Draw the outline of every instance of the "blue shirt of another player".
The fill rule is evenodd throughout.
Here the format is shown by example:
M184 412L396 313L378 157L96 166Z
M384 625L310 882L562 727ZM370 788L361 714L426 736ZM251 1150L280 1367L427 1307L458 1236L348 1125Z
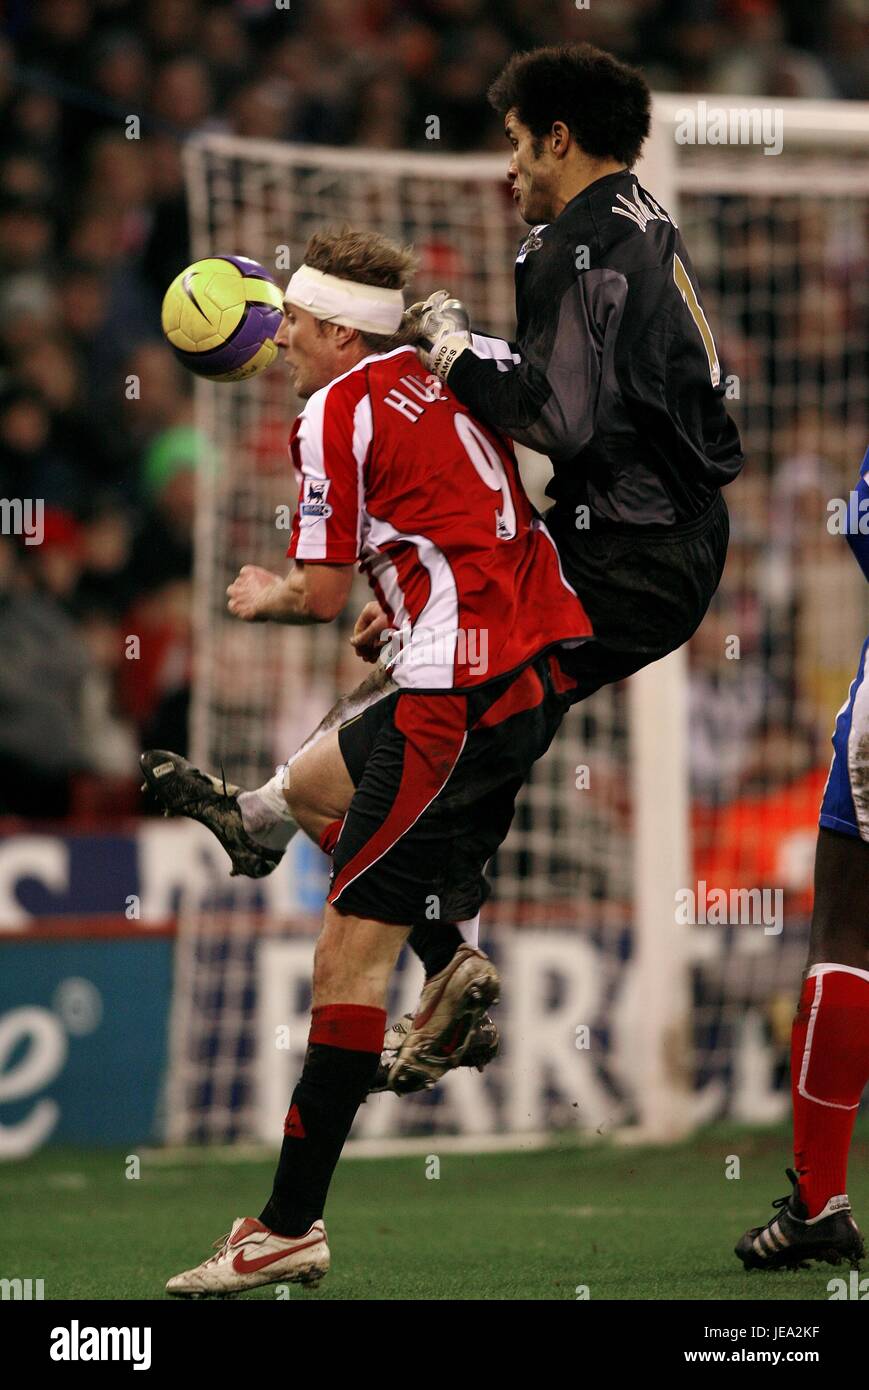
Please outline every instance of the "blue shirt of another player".
M847 540L867 580L869 580L869 529L866 534L861 534L859 528L848 532ZM856 492L857 500L857 516L861 518L866 517L869 524L869 450L868 448L862 464Z

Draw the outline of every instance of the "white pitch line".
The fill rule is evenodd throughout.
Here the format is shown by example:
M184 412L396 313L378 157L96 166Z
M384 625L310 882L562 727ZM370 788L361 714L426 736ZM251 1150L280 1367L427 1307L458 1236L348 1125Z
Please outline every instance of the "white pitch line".
M349 1141L342 1152L342 1159L367 1159L435 1154L465 1154L518 1153L558 1148L550 1132L530 1132L519 1135L435 1136L413 1136L384 1139L357 1139ZM140 1155L143 1161L155 1166L227 1164L274 1160L278 1146L247 1144L228 1146L193 1146L142 1150ZM575 1141L571 1135L571 1149Z

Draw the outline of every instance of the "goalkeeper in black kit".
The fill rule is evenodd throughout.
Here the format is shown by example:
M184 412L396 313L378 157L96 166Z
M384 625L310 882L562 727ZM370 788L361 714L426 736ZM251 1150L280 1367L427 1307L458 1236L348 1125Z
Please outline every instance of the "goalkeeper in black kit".
M692 636L708 607L723 571L729 534L727 511L720 490L739 473L743 460L738 432L725 409L721 366L686 247L672 218L631 172L650 126L650 91L640 72L586 43L514 55L488 92L513 150L507 173L520 214L531 227L516 261L516 341L511 343L472 332L464 306L441 290L417 308L422 358L478 419L551 458L554 473L546 492L555 501L544 517L558 547L563 569L591 618L595 637L562 658L580 699L668 654Z

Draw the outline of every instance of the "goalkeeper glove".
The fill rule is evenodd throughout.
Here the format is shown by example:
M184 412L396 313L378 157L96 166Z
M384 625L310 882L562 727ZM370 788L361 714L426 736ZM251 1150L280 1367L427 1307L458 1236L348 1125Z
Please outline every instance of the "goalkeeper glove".
M416 302L405 311L405 320L417 320L417 325L423 314L431 308L439 308L447 299L451 298L450 292L446 290L438 290L429 296L426 300Z
M447 291L438 291L420 306L415 305L411 311L418 310L417 344L423 363L442 380L446 381L450 370L461 353L471 347L470 318L467 309L461 301L450 297Z

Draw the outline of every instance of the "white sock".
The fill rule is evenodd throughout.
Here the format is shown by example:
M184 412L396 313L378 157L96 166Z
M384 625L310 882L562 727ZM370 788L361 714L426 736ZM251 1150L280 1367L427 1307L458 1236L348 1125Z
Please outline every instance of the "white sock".
M273 850L284 850L299 828L288 807L283 795L284 780L287 764L282 764L276 771L275 776L258 789L240 793L237 799L244 828L253 840L264 847Z
M466 944L478 949L479 943L480 912L478 912L474 918L464 920L456 923L457 928L461 934Z

